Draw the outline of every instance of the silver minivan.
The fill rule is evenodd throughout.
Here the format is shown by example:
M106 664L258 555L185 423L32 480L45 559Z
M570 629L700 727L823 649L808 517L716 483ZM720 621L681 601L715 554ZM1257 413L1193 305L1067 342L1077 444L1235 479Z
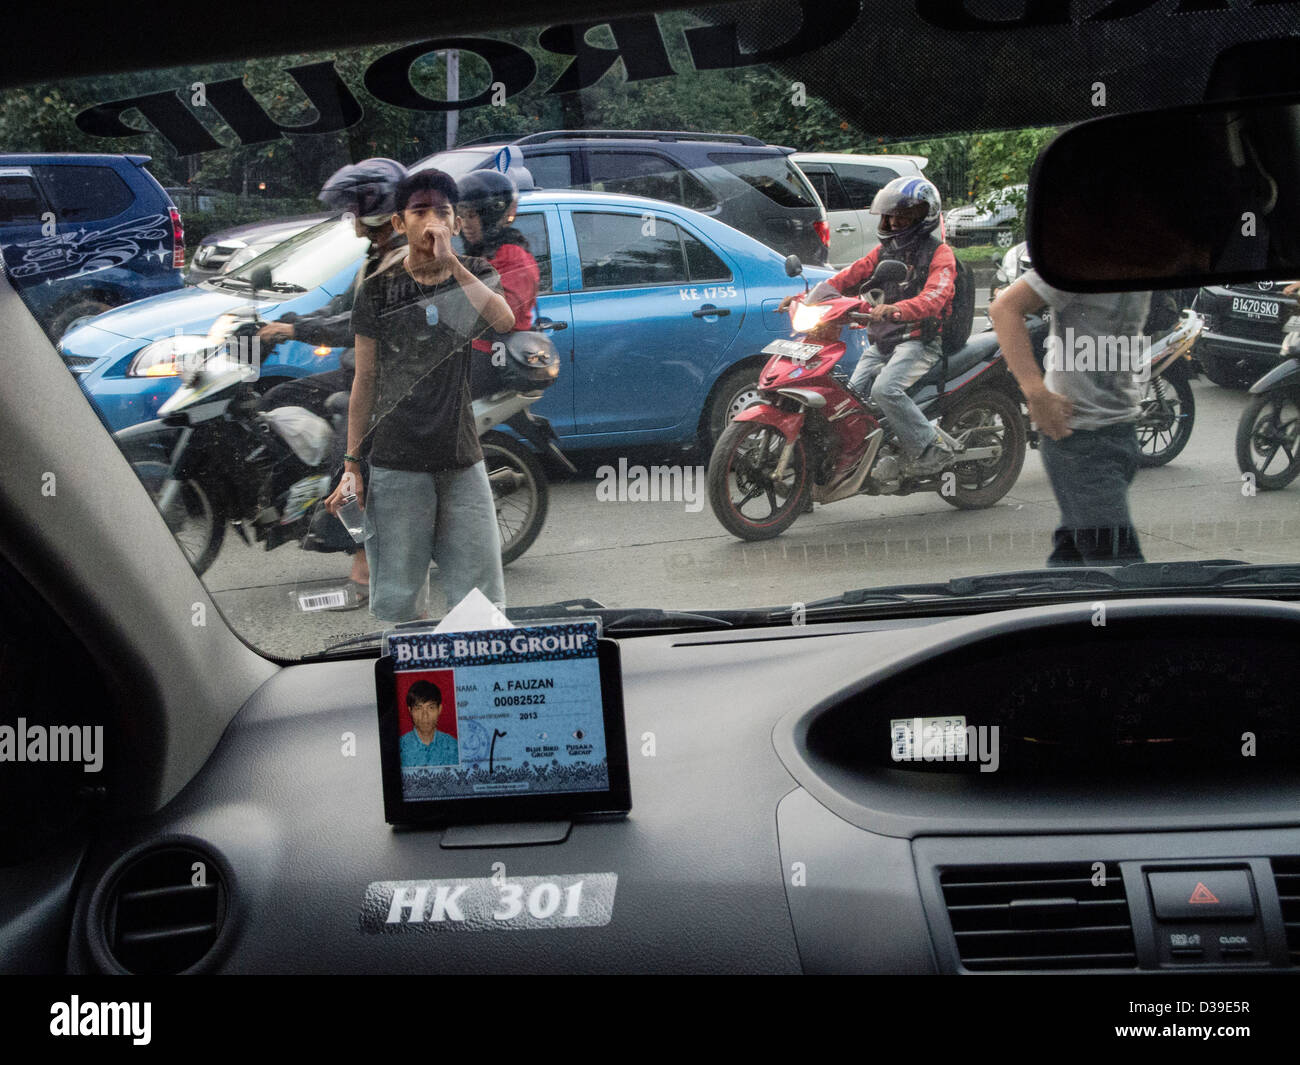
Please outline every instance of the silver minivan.
M867 253L879 243L876 218L867 212L877 191L890 181L901 176L924 176L923 169L928 161L924 156L902 155L871 155L816 153L795 153L792 158L816 190L826 209L830 229L829 266L840 267L850 264Z

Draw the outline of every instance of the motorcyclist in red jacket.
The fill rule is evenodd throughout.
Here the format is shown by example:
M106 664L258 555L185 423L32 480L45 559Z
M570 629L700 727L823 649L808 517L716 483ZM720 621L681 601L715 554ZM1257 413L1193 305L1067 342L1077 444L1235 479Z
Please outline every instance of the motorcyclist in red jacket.
M868 329L869 343L850 379L850 388L873 402L887 418L908 461L907 472L918 476L938 472L951 462L954 454L906 392L940 360L943 321L950 312L956 286L956 262L952 251L937 232L941 210L938 189L924 178L912 176L893 179L876 194L869 212L880 216L878 229L881 245L827 281L821 282L808 293L807 303L854 292L869 279L881 259L901 260L909 269L908 278L878 307L863 307L872 319ZM792 296L781 303L781 311L788 306Z

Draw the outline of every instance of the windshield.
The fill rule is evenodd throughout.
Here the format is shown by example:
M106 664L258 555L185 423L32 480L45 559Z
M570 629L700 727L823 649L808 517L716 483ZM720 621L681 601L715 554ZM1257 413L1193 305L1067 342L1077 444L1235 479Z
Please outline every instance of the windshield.
M497 155L500 149L472 149L468 148L439 153L420 161L413 169L437 168L442 170L458 180L485 165Z
M252 286L254 273L269 269L272 285L309 291L323 284L348 265L360 261L369 243L363 238L358 238L350 221L343 219L330 219L308 229L250 258L241 266L231 269L219 279L219 284Z
M390 44L62 82L0 95L3 147L0 231L7 273L112 434L171 417L148 442L117 438L141 478L140 516L154 503L231 626L264 653L296 660L407 621L439 618L474 590L518 619L617 609L668 628L724 623L726 610L784 623L867 609L906 614L927 601L1014 602L1196 587L1204 594L1289 594L1300 559L1300 401L1294 388L1251 394L1250 384L1280 365L1297 298L1285 282L1079 297L1052 288L1007 253L1025 240L1025 196L1035 158L1077 112L1036 98L1020 128L947 117L882 135L872 109L791 74L778 47L720 44L707 12L672 11L636 20L636 33L553 34L543 26L455 38L459 51ZM208 235L319 210L319 191L344 168L376 156L415 170L402 208L368 230L346 215L316 224L223 274L188 274L189 256ZM210 355L218 335L257 372L185 384L184 357ZM508 141L512 166L533 167L537 186L512 199L492 164ZM797 313L812 288L858 299L836 315ZM589 60L633 39L654 50L641 66ZM48 180L62 152L81 152L77 181ZM194 125L164 120L150 102L169 92ZM869 213L878 193L910 182L885 217ZM545 43L570 39L590 48L579 61ZM121 162L100 188L88 158ZM223 417L185 420L200 403L222 404ZM1251 578L1220 563L1271 564ZM154 186L176 190L177 220ZM470 46L487 38L501 46L485 57ZM532 57L507 71L500 54Z

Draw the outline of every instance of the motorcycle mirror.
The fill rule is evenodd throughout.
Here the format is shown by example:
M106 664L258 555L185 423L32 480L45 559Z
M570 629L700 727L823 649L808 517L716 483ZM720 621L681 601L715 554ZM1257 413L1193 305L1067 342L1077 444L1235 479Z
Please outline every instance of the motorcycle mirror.
M906 280L908 273L908 267L899 260L882 260L877 266L870 280L876 285L899 284Z
M786 257L784 264L785 273L792 278L802 275L803 267L801 261L797 255L793 254Z
M1031 173L1026 214L1030 260L1049 285L1076 292L1169 289L1300 276L1300 94L1199 104L1167 110L1096 119L1066 130L1042 150ZM1164 160L1156 180L1147 162Z

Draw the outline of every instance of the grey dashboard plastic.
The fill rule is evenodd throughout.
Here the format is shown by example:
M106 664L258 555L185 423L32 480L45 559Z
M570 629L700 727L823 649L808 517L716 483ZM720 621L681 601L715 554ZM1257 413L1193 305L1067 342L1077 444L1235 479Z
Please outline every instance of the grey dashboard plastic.
M229 972L790 972L822 970L827 942L837 941L858 960L843 967L885 972L928 972L937 966L911 851L913 836L1101 830L1114 831L1296 822L1294 792L1285 807L1237 794L1231 814L1183 794L1179 810L1121 799L1089 807L1084 796L1038 793L1039 809L989 796L965 810L957 796L877 788L869 796L821 778L800 752L799 737L813 714L887 675L977 639L1080 616L1082 604L932 622L864 625L645 638L621 641L634 810L626 820L575 824L562 842L511 847L442 847L438 831L391 829L383 820L371 660L286 667L259 689L234 719L206 765L169 805L145 819L121 823L102 836L83 865L69 956L71 971L97 970L89 944L100 933L92 896L129 857L164 841L186 839L212 854L229 878L228 930L201 970ZM601 927L467 934L366 934L358 921L367 885L377 881L491 876L498 861L515 877L616 873L612 921ZM1267 602L1140 600L1111 608L1154 617L1182 611L1296 620L1300 610ZM837 851L866 856L847 870L824 858ZM844 904L860 897L870 905L846 911ZM344 753L348 734L355 738L355 756Z

